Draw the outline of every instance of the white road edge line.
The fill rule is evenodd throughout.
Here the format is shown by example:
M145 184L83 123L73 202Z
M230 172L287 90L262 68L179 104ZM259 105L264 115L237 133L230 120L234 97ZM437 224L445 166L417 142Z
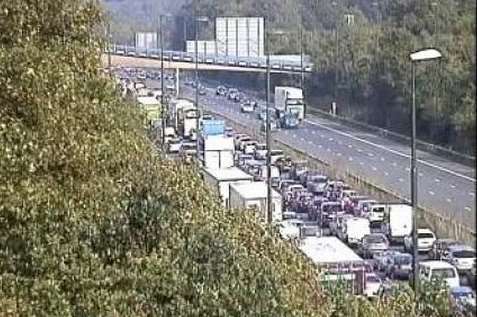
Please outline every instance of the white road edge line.
M334 129L309 120L310 119L305 119L304 121L312 125L318 126L325 129L329 130L341 135L346 136L353 139L389 152L406 158L410 158L410 155L405 154L385 147L385 146L380 145L360 138L352 135L351 134ZM455 176L460 177L475 183L476 179L469 177L453 171L447 169L431 163L418 159L418 162L437 169Z

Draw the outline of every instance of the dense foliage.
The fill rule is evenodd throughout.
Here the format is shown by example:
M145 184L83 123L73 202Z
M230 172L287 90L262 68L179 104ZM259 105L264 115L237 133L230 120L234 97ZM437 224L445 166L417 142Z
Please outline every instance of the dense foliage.
M293 246L280 240L275 232L248 214L227 212L220 208L216 198L202 184L193 166L166 161L153 149L143 129L143 118L134 106L120 100L111 81L100 73L100 42L92 35L102 16L92 1L56 0L30 1L15 0L0 2L0 105L0 304L0 315L13 316L379 316L446 316L447 306L439 295L424 294L419 306L415 305L411 293L403 292L386 302L371 304L365 300L322 289L317 281L315 270Z

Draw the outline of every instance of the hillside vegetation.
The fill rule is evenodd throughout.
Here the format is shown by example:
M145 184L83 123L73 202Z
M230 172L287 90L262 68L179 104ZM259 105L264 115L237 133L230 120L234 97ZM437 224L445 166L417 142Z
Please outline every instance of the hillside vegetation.
M0 265L0 316L311 316L448 316L445 295L423 293L419 306L414 304L412 294L405 290L387 301L374 304L358 298L323 289L318 282L316 270L292 245L281 241L275 231L264 226L250 214L225 212L219 205L216 197L205 189L194 166L166 161L152 147L142 127L143 119L135 107L120 100L110 79L99 73L101 41L93 35L101 26L101 13L94 1L54 0L33 1L13 0L0 3L0 105Z

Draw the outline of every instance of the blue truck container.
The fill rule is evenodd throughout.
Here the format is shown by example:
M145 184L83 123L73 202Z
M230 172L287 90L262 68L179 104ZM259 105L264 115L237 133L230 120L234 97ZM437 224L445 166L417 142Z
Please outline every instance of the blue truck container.
M202 123L202 133L204 136L219 135L223 135L225 131L225 122L222 120L204 120Z

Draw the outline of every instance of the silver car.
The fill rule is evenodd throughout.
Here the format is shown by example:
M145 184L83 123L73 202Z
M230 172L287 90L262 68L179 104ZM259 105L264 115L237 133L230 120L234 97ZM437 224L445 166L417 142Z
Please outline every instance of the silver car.
M389 243L385 235L380 233L374 233L376 234L371 234L364 236L362 242L359 247L359 251L364 258L372 257L376 253L380 253L389 249Z

